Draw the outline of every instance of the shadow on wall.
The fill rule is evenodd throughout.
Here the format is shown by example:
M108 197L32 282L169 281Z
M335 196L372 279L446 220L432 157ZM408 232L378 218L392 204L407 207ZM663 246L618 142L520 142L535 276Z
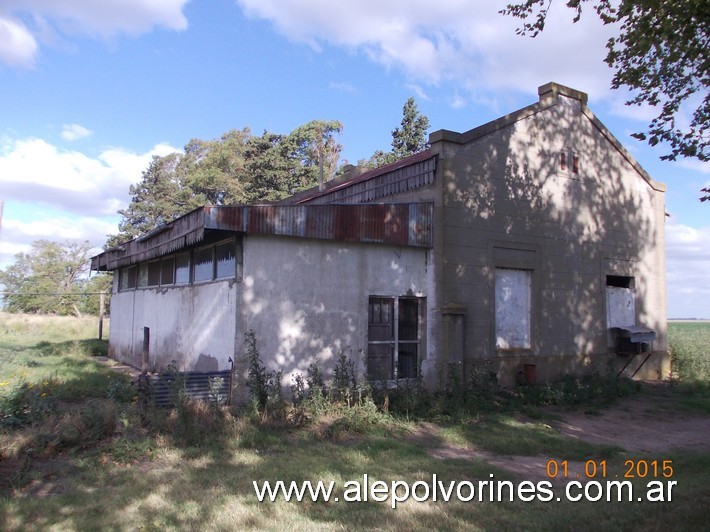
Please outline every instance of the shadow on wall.
M560 96L559 104L469 144L452 148L460 150L446 173L444 222L447 246L443 260L444 301L459 301L468 294L467 358L483 358L495 355L494 290L496 264L492 248L496 245L534 251L535 260L532 278L531 355L582 355L607 352L608 344L605 303L605 275L629 275L637 278L637 321L663 333L655 348L665 351L665 301L663 297L663 201L622 155L579 110L580 101Z

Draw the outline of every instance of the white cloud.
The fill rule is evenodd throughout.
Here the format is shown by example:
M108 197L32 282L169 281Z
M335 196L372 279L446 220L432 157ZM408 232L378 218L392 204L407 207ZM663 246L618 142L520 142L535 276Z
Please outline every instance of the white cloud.
M60 206L69 212L79 214L112 215L127 204L129 185L138 182L153 155L165 155L178 150L162 143L142 155L118 148L105 150L94 159L78 151L63 150L39 138L6 141L0 148L0 180L5 200L30 201Z
M705 174L710 174L710 163L702 161L695 159L682 158L677 160L677 164L682 167L690 170ZM704 186L710 185L710 182L706 182Z
M88 137L92 135L92 131L78 124L66 124L62 126L61 138L67 141L73 141Z
M672 318L710 318L710 227L695 228L680 224L667 224L666 229L667 273L668 316Z
M430 100L430 98L423 88L419 85L415 84L407 84L406 87L414 93L420 100L424 100L426 101Z
M572 12L558 3L551 8L545 32L535 39L514 36L520 21L498 14L502 5L482 0L463 1L459 0L394 0L386 2L370 0L236 0L247 15L271 21L277 30L291 40L307 44L317 50L326 44L359 51L385 67L402 69L412 80L437 85L447 81L475 92L480 87L510 89L532 94L544 82L557 81L586 91L596 98L606 95L612 73L603 62L606 53L605 44L614 29L602 25L590 10L577 25L571 22Z
M37 52L38 46L36 40L23 24L8 17L4 17L0 11L0 62L1 62L13 67L30 67L34 62Z
M109 38L118 34L137 35L151 31L155 26L175 30L184 30L188 23L182 11L188 0L66 0L61 1L49 0L4 0L0 5L0 61L14 67L28 67L32 65L37 54L37 39L48 32L66 37L84 35L97 38Z
M154 154L161 156L180 150L161 143L144 153L136 153L120 148L106 149L94 158L78 151L60 149L42 139L0 139L0 188L5 205L0 246L0 267L11 263L15 254L27 250L32 242L39 239L58 241L68 240L88 241L97 246L103 245L107 235L117 232L117 210L126 207L130 201L129 186L139 181Z

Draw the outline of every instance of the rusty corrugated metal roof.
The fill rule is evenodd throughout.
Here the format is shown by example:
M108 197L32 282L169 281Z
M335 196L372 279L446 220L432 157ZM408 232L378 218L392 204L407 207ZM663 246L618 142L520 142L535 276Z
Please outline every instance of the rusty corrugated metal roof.
M432 247L433 203L426 203L329 205L284 205L206 206L195 210L138 238L93 257L91 266L93 270L114 270L120 267L152 259L201 242L208 231L227 231L250 234L257 234L385 244L418 247Z
M282 204L294 204L369 203L430 184L434 182L437 156L428 149L390 164L368 171L346 180L327 183L324 189L320 191L317 187L284 199Z

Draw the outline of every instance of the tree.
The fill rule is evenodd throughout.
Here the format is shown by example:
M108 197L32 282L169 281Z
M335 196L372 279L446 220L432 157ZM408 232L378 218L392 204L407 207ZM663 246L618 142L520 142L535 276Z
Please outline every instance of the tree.
M565 5L575 12L574 23L581 19L583 4L592 5L603 24L619 24L619 35L608 40L606 62L613 70L612 88L626 87L635 93L626 105L648 104L661 110L648 126L648 131L633 134L635 138L647 141L651 146L667 141L671 152L662 156L662 160L674 160L679 156L708 160L710 108L710 11L706 0L568 0ZM547 16L552 0L528 0L508 6L500 12L526 21L516 33L534 37L544 30ZM689 124L684 125L683 112L696 105Z
M46 313L65 315L80 314L81 297L84 286L83 276L88 269L89 252L92 247L88 242L78 243L66 242L62 244L45 240L38 240L33 243L30 252L17 254L13 264L0 271L0 282L4 285L6 294L4 297L5 309L11 312Z
M414 98L410 96L403 107L403 117L401 123L401 127L395 128L392 132L392 151L397 159L405 157L426 149L428 145L427 132L429 125L429 121L428 117L420 113Z
M289 136L290 140L295 146L294 156L300 158L302 166L309 171L299 185L305 189L314 179L314 174L318 175L318 180L329 181L335 174L342 146L335 137L343 132L343 124L338 121L315 120L295 129Z
M427 131L429 127L429 118L425 115L421 114L414 98L409 97L403 107L401 125L392 131L392 149L389 153L378 150L368 160L362 160L358 164L371 167L377 167L392 163L398 160L421 151L428 147Z
M299 127L286 136L265 131L261 136L253 136L248 128L229 131L219 139L209 141L191 139L182 152L154 158L142 175L141 181L130 187L131 201L127 208L119 211L122 218L119 224L119 234L109 237L105 247L113 247L147 232L160 225L171 221L202 205L209 204L221 205L255 203L282 199L296 192L317 185L321 162L326 180L334 174L342 147L335 138L342 130L342 123L335 121L316 120Z
M180 158L179 173L186 186L185 193L190 193L193 197L192 203L220 205L231 204L244 201L244 183L245 153L249 140L252 136L248 127L241 130L232 130L222 135L219 140L205 141L198 139L193 139L185 146L184 153Z
M117 211L123 218L119 223L119 234L109 237L106 246L112 247L147 232L161 224L169 222L192 209L206 203L204 195L196 194L188 184L184 175L183 158L180 154L175 153L162 157L154 156L147 169L143 172L141 181L136 184L130 186L129 191L132 197L131 202L127 208Z

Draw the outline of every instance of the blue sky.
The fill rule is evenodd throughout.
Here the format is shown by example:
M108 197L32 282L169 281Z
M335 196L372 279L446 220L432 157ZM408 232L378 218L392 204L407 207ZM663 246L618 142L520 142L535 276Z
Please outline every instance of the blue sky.
M653 149L629 137L653 116L652 110L623 106L627 93L608 89L612 73L603 62L605 41L615 32L589 16L572 26L571 14L560 8L552 12L545 32L535 40L514 35L517 23L496 13L506 2L446 0L212 0L205 2L182 0L5 0L0 7L0 200L5 201L0 240L0 268L7 265L36 238L88 240L98 247L117 228L117 210L129 204L128 185L138 182L152 155L163 155L182 148L191 138L215 139L227 130L249 126L256 134L267 130L284 134L312 119L337 119L344 123L343 158L353 162L390 147L390 131L399 124L403 102L412 95L430 120L432 128L464 131L537 101L537 87L552 80L589 93L589 106L656 180L667 183L667 244L669 317L710 317L710 205L698 202L699 189L710 184L710 165L695 161L661 162L662 149Z

